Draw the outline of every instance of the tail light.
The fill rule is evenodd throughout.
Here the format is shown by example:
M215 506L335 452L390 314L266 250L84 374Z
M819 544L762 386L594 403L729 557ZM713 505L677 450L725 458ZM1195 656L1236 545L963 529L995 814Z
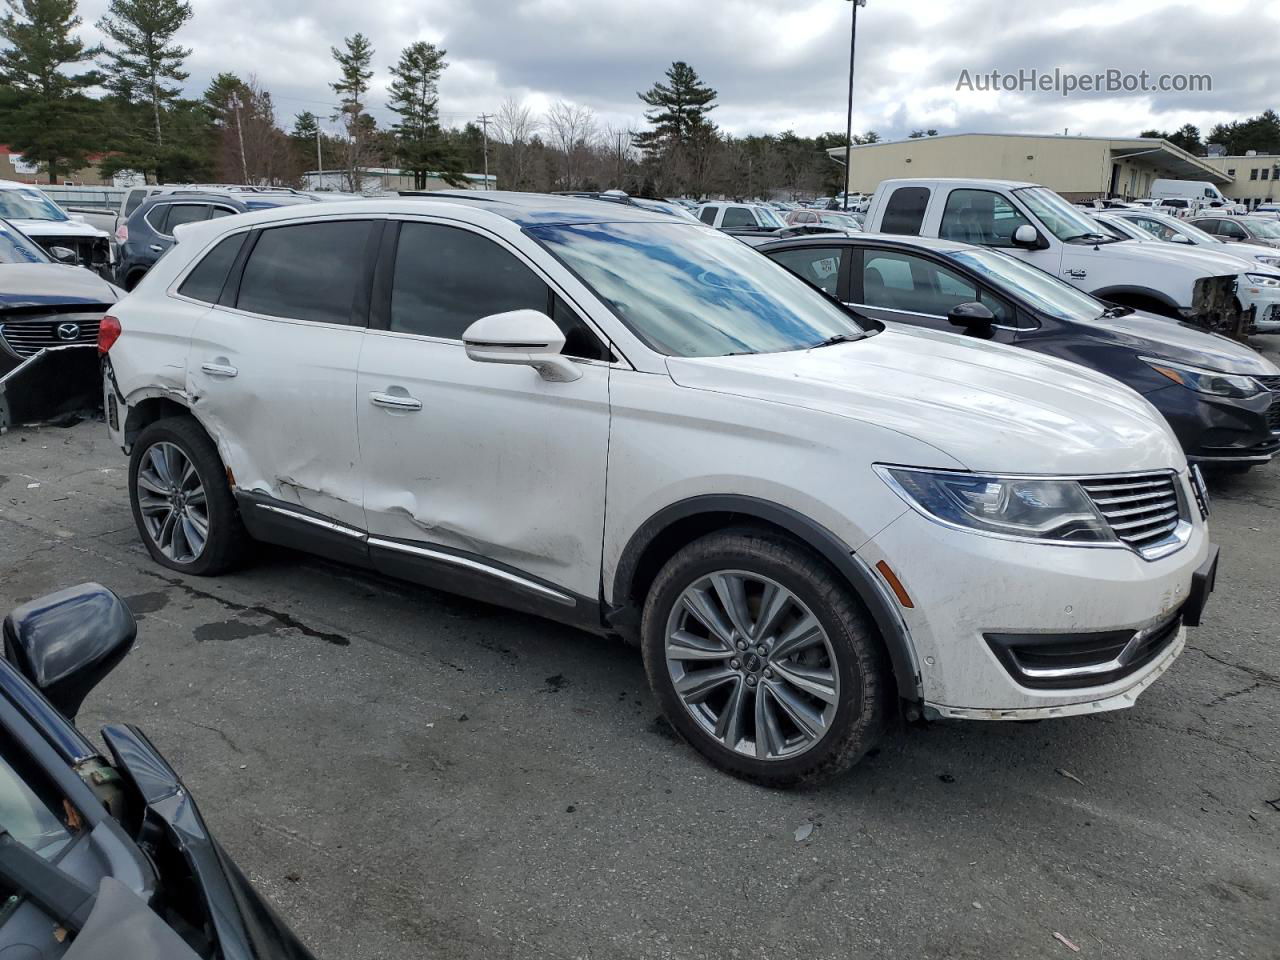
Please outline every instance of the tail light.
M100 355L105 355L121 335L122 329L120 322L115 316L105 315L99 323L98 332L97 348Z
M119 243L123 243L127 242L129 234L127 224L122 223L116 228L115 235L116 239Z

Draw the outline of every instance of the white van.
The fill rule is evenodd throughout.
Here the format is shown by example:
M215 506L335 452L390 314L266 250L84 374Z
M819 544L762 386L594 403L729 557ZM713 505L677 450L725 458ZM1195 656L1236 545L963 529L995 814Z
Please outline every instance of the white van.
M1232 202L1224 197L1215 185L1207 181L1200 181L1165 179L1155 179L1150 187L1150 197L1160 200L1166 198L1181 198L1202 200L1226 206Z

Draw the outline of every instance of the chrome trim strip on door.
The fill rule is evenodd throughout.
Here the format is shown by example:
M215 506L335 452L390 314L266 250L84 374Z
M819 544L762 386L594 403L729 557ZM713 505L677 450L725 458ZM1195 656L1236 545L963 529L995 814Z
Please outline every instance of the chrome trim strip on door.
M370 536L367 540L369 547L381 547L454 565L492 576L531 591L568 606L576 606L576 601L573 597L518 575L488 565L472 559L423 547L406 544Z
M364 539L366 535L362 531L298 512L273 505L256 502L255 506L259 509L278 514L303 522L357 539Z

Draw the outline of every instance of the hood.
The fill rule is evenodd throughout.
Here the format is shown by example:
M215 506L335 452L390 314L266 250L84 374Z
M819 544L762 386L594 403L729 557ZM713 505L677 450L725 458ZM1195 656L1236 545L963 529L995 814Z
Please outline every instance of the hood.
M975 471L1045 474L1096 474L1184 467L1182 450L1163 418L1144 398L1115 380L1075 364L1012 347L922 329L892 328L860 341L792 352L716 358L668 358L668 370L676 383L686 387L762 399L851 418L893 430L929 444Z
M54 236L97 238L108 238L109 234L84 222L71 219L63 221L20 219L9 218L9 222L31 238Z
M1137 264L1156 264L1195 269L1203 276L1237 275L1241 272L1242 265L1240 259L1231 255L1209 251L1203 247L1193 247L1170 243L1127 240L1100 247L1112 260Z
M11 310L16 308L83 304L87 305L112 304L118 299L118 291L95 273L83 267L51 263L47 264L0 264L0 310Z
M1225 373L1238 373L1254 375L1280 375L1280 367L1246 345L1195 326L1147 313L1136 311L1125 316L1087 321L1075 321L1082 326L1094 326L1125 337L1129 346L1146 356L1184 362L1192 365Z
M1248 242L1201 245L1198 249L1213 253L1235 257L1259 270L1275 272L1277 268L1257 261L1257 256L1267 256L1273 258L1280 257L1280 252L1274 247L1264 243Z

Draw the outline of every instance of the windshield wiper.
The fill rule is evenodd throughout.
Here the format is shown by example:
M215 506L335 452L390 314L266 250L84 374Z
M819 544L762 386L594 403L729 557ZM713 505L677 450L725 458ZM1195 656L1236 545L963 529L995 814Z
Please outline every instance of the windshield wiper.
M846 342L855 342L863 338L864 335L836 334L809 348L814 349Z
M1119 305L1113 305L1104 309L1100 318L1116 318L1128 315L1135 311L1131 307Z
M1114 238L1098 233L1085 233L1065 238L1064 242L1077 242L1082 241L1095 243L1108 242L1114 242Z

